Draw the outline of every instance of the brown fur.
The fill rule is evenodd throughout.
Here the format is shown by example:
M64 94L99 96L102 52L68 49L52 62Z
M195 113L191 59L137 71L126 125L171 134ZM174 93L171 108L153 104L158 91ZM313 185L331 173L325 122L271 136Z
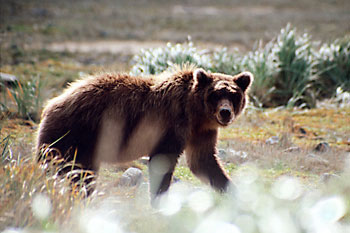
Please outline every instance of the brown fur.
M217 160L216 152L217 131L218 127L228 125L241 113L245 106L247 97L246 93L253 80L251 73L243 73L233 77L228 75L208 73L201 69L190 69L184 70L178 70L171 74L164 75L160 78L154 77L135 77L125 74L104 74L74 82L63 94L49 101L43 112L38 134L37 147L38 151L45 145L57 148L67 160L72 160L74 151L77 150L76 162L82 165L86 169L97 171L100 163L104 161L111 162L128 162L145 155L150 155L150 189L153 198L167 190L170 184L173 171L179 156L185 150L190 170L202 180L211 184L216 190L225 190L230 181Z

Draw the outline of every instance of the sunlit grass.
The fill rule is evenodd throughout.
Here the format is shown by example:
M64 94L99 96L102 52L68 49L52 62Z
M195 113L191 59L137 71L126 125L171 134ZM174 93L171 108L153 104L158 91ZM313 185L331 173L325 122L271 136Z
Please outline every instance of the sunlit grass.
M272 136L282 136L285 132L289 135L291 142L302 147L310 147L322 141L327 141L330 145L345 149L349 147L350 123L350 107L345 107L336 109L332 108L319 108L307 110L273 109L267 109L256 111L253 114L247 113L239 118L231 127L225 128L220 130L219 138L222 140L238 139L253 141L258 141L263 142Z
M28 155L14 154L12 150L10 137L8 137L0 143L0 151L2 151L0 175L0 194L1 200L0 217L0 231L7 227L24 227L37 228L45 230L56 229L59 227L59 223L70 217L73 208L81 208L87 203L84 199L85 195L77 186L70 186L70 180L57 176L60 166L58 165L59 161L54 159L45 166L37 162L36 158Z

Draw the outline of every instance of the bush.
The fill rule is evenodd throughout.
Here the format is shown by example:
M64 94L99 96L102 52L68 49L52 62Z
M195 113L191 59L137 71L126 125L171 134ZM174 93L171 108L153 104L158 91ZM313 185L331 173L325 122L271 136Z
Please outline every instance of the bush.
M272 51L274 45L272 42L268 43L264 48L260 42L255 50L250 52L245 56L243 57L242 64L243 69L247 70L253 73L255 78L251 88L250 94L255 105L261 107L265 107L273 105L272 95L276 90L275 83L276 75L278 71L278 68L275 55Z
M238 74L241 70L242 69L241 64L241 59L238 49L237 51L236 49L234 53L228 53L227 48L224 48L217 50L212 54L211 61L211 67L209 67L209 70L213 72L223 73L227 74L232 75Z
M335 96L336 90L339 86L345 91L350 91L350 40L346 38L342 40L337 40L333 43L323 45L319 51L315 50L314 45L307 33L302 35L298 34L296 28L292 28L291 25L288 25L282 29L279 35L264 46L259 42L252 51L243 56L236 50L232 53L228 52L227 47L210 53L204 50L197 50L191 41L183 44L178 44L174 46L170 43L164 48L160 48L144 50L132 59L133 65L131 73L135 75L159 74L175 64L180 64L191 63L213 72L219 72L234 75L242 71L247 70L253 73L255 78L250 94L255 105L262 107L274 107L283 105L289 107L297 106L302 107L314 107L318 98L331 97Z
M309 36L306 33L300 36L296 33L296 28L292 29L290 25L287 25L287 27L283 29L278 37L272 52L276 54L278 69L278 76L276 77L274 85L275 89L272 97L272 101L275 106L282 105L292 106L305 104L309 107L315 107L315 100L308 92L310 88L313 77L313 71L314 61L312 48Z
M341 87L340 88L347 92L350 92L350 38L346 38L336 40L332 43L322 45L316 58L316 65L318 72L319 78L316 84L317 90L319 91L318 96L321 98L326 98L333 97L336 93L337 88Z
M174 66L175 64L180 65L188 63L194 64L200 67L207 69L211 67L210 57L207 55L207 51L203 50L198 51L190 40L186 43L182 44L177 44L173 46L171 43L168 43L166 47L162 48L149 49L145 50L141 50L140 54L134 56L132 60L133 65L131 69L131 74L136 75L149 75L158 74L166 70L170 67Z

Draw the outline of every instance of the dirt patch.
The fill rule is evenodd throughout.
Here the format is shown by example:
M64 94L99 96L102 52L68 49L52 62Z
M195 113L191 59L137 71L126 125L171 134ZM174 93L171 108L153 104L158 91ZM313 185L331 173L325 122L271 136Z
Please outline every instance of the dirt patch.
M91 52L102 53L125 54L134 54L138 53L142 49L147 49L154 48L167 45L165 42L149 41L140 41L130 40L126 41L116 40L111 41L94 41L76 42L70 41L72 42L60 42L54 43L44 46L45 49L56 52L60 52L67 51L72 53L77 52L87 53Z
M103 54L107 53L114 54L129 55L129 56L137 54L143 49L150 49L159 47L163 47L167 46L167 42L157 41L148 41L126 40L100 40L98 41L81 41L77 42L73 41L60 42L56 42L49 44L37 44L31 47L37 49L45 49L54 52L60 52L81 53L98 53ZM195 44L196 47L202 50L214 51L215 50L223 47L227 47L230 52L237 48L241 51L246 51L248 48L239 43L235 44L231 44L231 46L225 46L214 43L200 42Z
M235 14L241 14L239 15L247 14L248 11L250 15L255 16L261 16L271 14L275 12L277 10L273 7L267 6L244 6L232 8L221 8L213 6L204 6L202 7L198 6L193 6L177 5L172 8L172 14L175 15L185 15L189 14L201 16L216 16L220 15L221 17L228 16Z
M239 43L251 49L255 41L260 40L268 41L276 35L283 26L290 23L301 31L305 31L311 34L315 40L328 41L349 34L349 24L344 23L350 21L349 6L350 2L346 0L323 1L315 0L304 1L300 0L294 1L264 0L261 4L254 1L230 1L226 0L212 1L167 1L153 0L132 2L125 0L120 0L117 5L111 0L91 1L78 0L73 2L66 0L45 2L45 4L37 4L37 0L17 1L13 4L2 4L1 10L0 39L8 46L20 43L31 45L35 42L49 43L62 41L111 40L150 41L162 41L183 42L190 34L195 42L201 41L222 44L230 46ZM147 42L141 47L147 47ZM118 46L113 43L113 49Z

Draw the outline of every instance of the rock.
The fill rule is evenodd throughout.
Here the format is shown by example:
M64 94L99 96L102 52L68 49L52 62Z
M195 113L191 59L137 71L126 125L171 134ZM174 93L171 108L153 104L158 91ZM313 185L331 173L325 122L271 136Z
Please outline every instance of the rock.
M218 157L222 159L226 159L228 155L225 149L218 149Z
M307 134L306 130L304 128L300 127L299 130L300 133L303 134Z
M181 179L175 176L173 176L172 179L173 183L176 183L181 181Z
M124 172L118 183L121 186L137 186L141 183L143 175L141 170L137 168L131 167Z
M0 83L4 84L5 86L9 86L14 87L18 81L17 77L13 75L5 73L1 73L0 71Z
M330 150L331 149L328 143L326 142L322 142L318 144L314 149L314 151L319 152L326 152Z
M236 151L232 149L229 150L229 151L232 156L234 156L244 159L246 159L248 155L245 151Z
M242 159L246 159L248 155L246 152L242 151L237 151L233 149L226 149L228 150L223 149L219 149L218 152L218 154L219 158L224 159L228 158L229 157L238 157Z
M335 174L328 173L324 173L320 176L320 180L323 182L327 182L331 179L336 178L340 178L340 176Z
M280 141L279 137L277 136L273 136L271 137L264 142L269 145L274 145L279 143Z
M145 165L148 165L149 163L149 157L145 156L144 156L138 160L139 162Z

